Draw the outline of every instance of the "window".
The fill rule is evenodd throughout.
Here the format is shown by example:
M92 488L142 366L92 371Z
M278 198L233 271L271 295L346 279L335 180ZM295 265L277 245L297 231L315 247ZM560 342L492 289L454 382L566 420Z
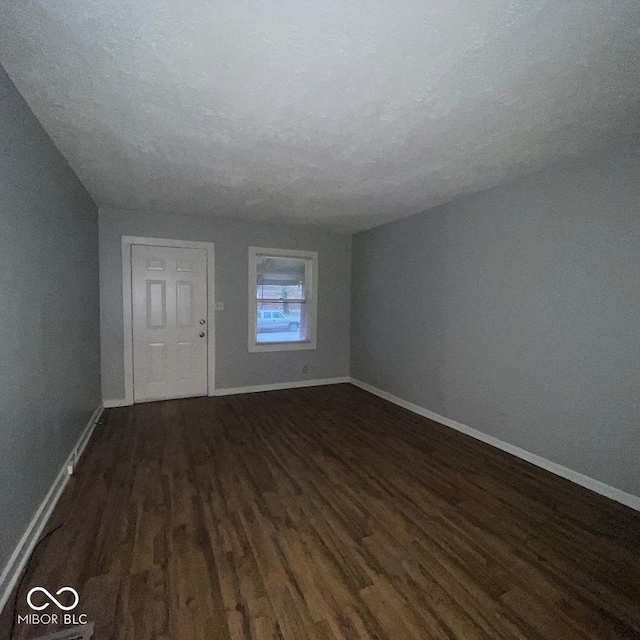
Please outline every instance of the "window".
M274 249L266 249L249 247L249 352L274 351L316 348L317 286L317 252Z

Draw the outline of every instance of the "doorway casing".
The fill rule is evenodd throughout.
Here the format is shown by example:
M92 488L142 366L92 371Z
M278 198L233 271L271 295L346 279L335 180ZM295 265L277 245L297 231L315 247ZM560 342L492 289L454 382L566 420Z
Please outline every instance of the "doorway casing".
M123 329L125 405L132 405L134 401L133 372L133 334L132 311L132 278L131 245L139 245L182 248L203 249L207 251L207 298L208 330L207 360L208 396L215 395L215 266L214 243L206 242L130 236L122 236Z

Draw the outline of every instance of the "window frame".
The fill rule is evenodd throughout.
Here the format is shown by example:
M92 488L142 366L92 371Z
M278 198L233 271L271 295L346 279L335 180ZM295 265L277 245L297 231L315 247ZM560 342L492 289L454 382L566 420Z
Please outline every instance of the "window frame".
M250 353L303 350L316 349L317 339L318 276L318 252L312 251L253 247L249 247L248 274L248 349ZM306 339L301 341L257 342L257 318L258 304L256 292L258 257L281 257L302 259L306 261L305 276L306 321Z

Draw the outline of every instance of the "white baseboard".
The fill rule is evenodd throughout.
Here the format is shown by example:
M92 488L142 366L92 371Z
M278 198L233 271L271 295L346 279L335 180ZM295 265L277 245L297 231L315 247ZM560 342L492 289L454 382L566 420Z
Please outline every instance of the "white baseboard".
M640 511L640 497L633 495L611 486L525 450L463 424L442 416L373 386L355 379L351 378L351 383L360 388L410 411L463 433L524 460L539 467L636 510Z
M102 403L94 412L62 467L19 542L0 575L0 612L2 611L10 595L22 573L50 517L53 510L69 480L68 466L75 467L87 444L102 413L103 409Z
M308 380L280 383L231 388L224 388L216 389L208 396L221 396L260 392L327 385L347 383L351 383L351 379L347 376L340 377L314 380ZM119 407L130 406L134 403L125 399L105 399L103 402L103 408L112 408Z
M125 399L105 399L102 403L104 408L111 408L127 406L130 406L134 403Z
M313 380L307 380L291 382L251 386L243 387L216 389L213 394L215 396L220 396L259 392L308 387L348 383L352 380L347 376L341 377Z

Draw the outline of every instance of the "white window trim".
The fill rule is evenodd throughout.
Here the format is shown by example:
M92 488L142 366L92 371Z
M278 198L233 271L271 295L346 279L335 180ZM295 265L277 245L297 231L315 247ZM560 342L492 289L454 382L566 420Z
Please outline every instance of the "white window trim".
M250 353L316 349L317 335L318 274L318 252L310 251L249 247L248 311L248 349ZM305 271L305 287L307 326L307 339L299 342L284 342L258 343L256 330L257 320L257 303L256 290L258 257L264 255L278 257L298 258L310 261L310 265Z

